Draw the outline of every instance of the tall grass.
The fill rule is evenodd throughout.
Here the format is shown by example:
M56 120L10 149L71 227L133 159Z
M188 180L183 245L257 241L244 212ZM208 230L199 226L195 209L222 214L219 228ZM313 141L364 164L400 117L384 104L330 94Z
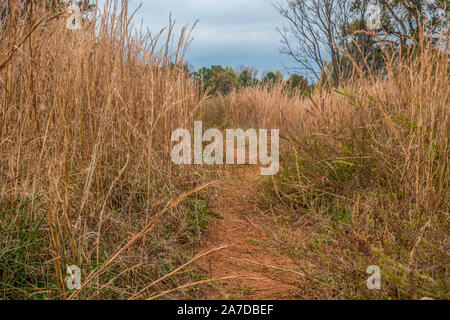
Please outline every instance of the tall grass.
M266 182L260 197L261 207L277 215L291 233L297 228L312 227L314 232L302 242L292 242L286 237L282 246L307 276L310 284L304 291L305 298L420 298L425 296L438 299L449 298L450 247L449 146L450 137L449 104L448 41L436 46L424 35L418 45L396 57L386 56L386 73L378 76L361 75L335 91L317 88L310 97L292 98L282 91L281 85L270 90L255 88L236 90L221 101L230 123L256 125L279 129L282 137L282 174ZM378 265L382 272L382 290L368 290L366 286L366 268L371 265Z
M126 1L108 1L104 9L94 11L92 23L85 22L83 30L72 32L65 29L63 10L49 13L36 1L25 16L14 2L0 33L0 299L39 299L188 298L203 297L203 292L191 289L190 283L210 283L191 265L206 253L196 254L198 238L212 215L207 206L210 171L201 167L173 166L170 159L170 135L177 128L191 128L194 117L204 116L210 126L279 128L282 139L281 174L262 183L258 198L260 207L277 219L280 230L276 245L286 251L306 277L297 282L305 298L449 298L450 231L449 164L448 42L437 50L425 36L414 49L397 57L386 56L386 74L374 76L361 75L337 90L318 88L308 97L291 96L281 84L235 90L227 95L207 100L207 94L192 80L184 67L183 56L190 41L189 29L183 28L179 39L175 39L173 22L165 32L153 34L137 31L132 24ZM82 269L82 290L68 291L65 282L67 265L79 265ZM377 264L382 270L382 290L368 290L366 268ZM306 228L311 233L297 241L281 233L303 232Z
M203 93L190 79L183 66L183 56L190 41L190 31L185 26L176 40L172 21L164 32L153 34L141 32L133 27L127 1L107 1L105 7L95 10L92 21L84 24L83 30L73 32L66 30L64 10L48 13L37 0L25 16L13 1L0 37L0 299L122 298L129 298L147 285L189 260L195 253L197 234L194 215L201 203L202 179L190 168L173 166L170 160L170 134L179 127L187 127L192 121L192 115L205 98ZM199 279L193 270L171 277L142 292L140 298ZM65 282L67 265L79 265L82 269L83 291L68 292Z

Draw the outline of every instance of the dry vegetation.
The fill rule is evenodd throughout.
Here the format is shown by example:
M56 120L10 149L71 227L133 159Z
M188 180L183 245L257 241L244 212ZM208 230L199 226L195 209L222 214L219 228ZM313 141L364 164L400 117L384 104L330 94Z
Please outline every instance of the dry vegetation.
M283 139L281 159L282 172L274 178L262 184L258 201L268 215L274 215L281 226L273 244L284 248L287 253L307 275L309 286L304 298L359 298L406 299L426 297L449 299L450 246L449 147L450 136L448 70L448 46L441 51L434 49L428 38L422 38L418 49L411 48L399 57L386 57L387 72L384 76L370 77L362 75L338 90L318 89L307 98L291 98L279 87L268 89L252 88L234 92L220 99L218 109L226 108L225 119L233 124L279 128ZM380 265L382 273L382 290L367 290L365 281L368 277L366 270L369 265ZM291 240L297 228L311 227L315 230L308 243Z
M65 30L65 18L55 19L43 15L37 6L29 24L23 21L13 12L7 27L1 32L0 116L0 299L13 298L44 299L69 297L65 283L67 265L82 265L84 287L78 298L127 298L194 256L199 227L209 217L206 209L200 223L195 215L205 202L194 188L205 182L192 169L172 166L170 159L170 134L177 128L190 126L192 115L204 98L204 94L189 80L182 63L182 56L189 41L189 30L183 29L180 40L173 39L173 24L159 37L131 31L129 14L124 7L121 11L112 7L96 18L98 31L91 26L77 32ZM190 270L163 283L158 283L144 292L148 297L152 292L171 288L197 279L201 276Z
M36 7L30 22L25 23L13 13L7 27L0 34L0 299L60 299L195 298L204 297L202 290L188 288L187 283L208 281L204 274L190 262L199 250L198 242L209 220L216 216L208 207L211 173L206 168L173 166L170 160L170 135L177 127L191 128L194 116L200 113L211 126L279 128L282 136L281 172L276 177L261 181L255 199L262 211L277 221L277 239L270 244L282 249L306 277L300 281L303 298L421 298L448 299L450 263L449 130L448 43L439 52L423 37L418 50L387 61L387 74L383 77L359 77L338 90L318 88L308 97L291 97L281 86L244 88L210 100L183 68L183 55L189 43L189 29L183 29L180 39L173 40L173 24L158 36L133 31L128 10L111 7L96 18L97 30L91 25L78 32L65 31L63 19L44 14ZM65 281L67 265L80 265L83 271L83 289L67 292ZM383 276L382 290L370 291L365 287L366 269L370 265L380 265ZM308 242L293 241L290 235L305 227L312 231Z

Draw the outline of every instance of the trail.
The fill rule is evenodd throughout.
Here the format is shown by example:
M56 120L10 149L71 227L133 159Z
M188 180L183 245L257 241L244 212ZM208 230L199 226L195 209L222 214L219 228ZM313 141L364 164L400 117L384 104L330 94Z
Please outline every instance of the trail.
M210 223L206 237L203 241L205 249L225 245L229 246L225 249L217 252L203 259L200 264L210 278L219 278L232 275L238 276L237 278L218 284L208 292L208 299L247 299L251 300L274 299L298 299L302 297L298 287L299 272L294 271L295 266L289 257L279 249L265 245L271 241L270 230L277 230L272 219L260 213L252 201L260 177L258 167L246 166L232 171L227 171L219 184L211 204L213 210L219 214L221 218Z

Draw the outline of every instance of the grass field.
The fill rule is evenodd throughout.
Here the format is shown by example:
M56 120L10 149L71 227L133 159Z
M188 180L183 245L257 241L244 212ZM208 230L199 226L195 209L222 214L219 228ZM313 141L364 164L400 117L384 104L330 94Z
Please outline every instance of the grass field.
M211 96L184 68L184 55L190 42L190 28L176 29L173 23L157 37L133 29L127 9L110 8L79 32L66 31L64 19L37 11L28 25L13 15L0 34L0 299L174 299L262 297L257 292L260 284L243 280L237 285L226 285L231 278L250 272L243 267L231 267L229 274L215 275L202 259L223 249L222 243L210 244L211 230L227 233L240 216L226 209L247 210L247 224L261 230L262 240L238 234L271 263L284 262L271 268L284 269L290 281L289 289L302 299L449 299L450 259L449 80L448 41L438 51L424 35L418 46L399 57L386 57L387 70L383 76L357 75L339 88L317 86L309 96L295 96L284 90L282 84L235 89L228 94ZM281 136L280 173L273 177L255 177L230 166L175 166L171 160L171 133L178 128L190 128L199 119L216 128L278 128ZM378 264L383 274L381 291L366 289L366 268ZM68 265L80 265L83 279L81 290L67 290L66 281ZM238 201L231 201L226 186L239 190ZM286 298L275 290L269 298ZM243 258L238 249L232 251L236 260ZM222 225L216 230L209 226L219 221ZM218 237L218 242L232 240Z

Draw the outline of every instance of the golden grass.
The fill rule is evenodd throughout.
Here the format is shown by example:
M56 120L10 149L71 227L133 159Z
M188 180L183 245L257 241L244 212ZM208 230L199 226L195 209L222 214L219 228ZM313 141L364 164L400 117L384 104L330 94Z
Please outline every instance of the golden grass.
M183 65L183 55L190 41L189 29L183 28L179 39L174 39L174 26L172 21L164 32L154 35L137 31L133 28L126 1L108 1L104 12L96 11L93 22L85 25L83 30L72 32L64 29L65 17L57 13L45 13L36 2L28 20L22 21L16 7L11 9L7 27L0 33L0 298L61 299L70 297L85 298L94 294L96 298L128 298L145 286L189 260L195 253L197 227L191 226L188 213L196 208L197 200L191 196L209 186L191 167L173 167L170 158L170 134L176 129L190 125L194 113L206 96L190 79ZM67 265L82 266L83 294L67 292L65 281ZM176 276L148 292L154 294L198 279L198 275L192 270Z
M277 219L277 246L285 250L300 270L289 270L310 280L301 289L306 298L420 298L424 296L439 299L449 299L449 140L448 42L438 52L424 36L414 52L403 53L402 58L389 57L385 76L360 76L337 90L317 87L309 97L292 97L280 85L246 88L207 100L207 95L190 77L183 66L183 56L190 41L188 29L183 28L179 40L175 41L173 24L164 32L155 35L134 31L126 2L110 1L104 12L95 11L94 22L77 32L66 31L61 13L46 14L38 4L24 22L16 9L11 11L7 25L0 33L0 299L79 299L194 298L203 297L202 291L192 290L192 286L226 279L207 279L194 268L195 262L206 253L196 254L199 236L207 221L204 203L211 185L210 168L175 166L170 161L170 135L176 128L191 128L195 116L201 115L209 125L224 127L255 127L280 129L282 140L281 173L260 186L258 198L260 208ZM80 265L83 272L83 290L67 291L65 281L67 265ZM365 287L366 267L378 264L382 270L382 290L372 292ZM298 243L283 234L306 226L312 230L310 243Z
M219 109L223 109L229 124L240 126L261 126L268 129L279 128L282 139L281 174L265 183L259 198L260 206L270 214L276 211L277 221L283 221L279 233L292 232L307 225L315 228L310 243L291 242L286 235L283 246L302 271L306 271L311 283L304 298L410 298L431 297L438 299L449 298L449 268L450 264L449 217L450 208L449 187L449 146L450 136L449 105L448 42L438 51L425 36L416 47L412 47L400 58L391 56L386 58L387 70L383 76L360 76L337 90L317 88L309 97L299 98L291 97L283 92L281 85L271 88L249 88L236 90L219 101ZM382 289L371 291L366 288L366 268L371 265L380 265L382 272Z

